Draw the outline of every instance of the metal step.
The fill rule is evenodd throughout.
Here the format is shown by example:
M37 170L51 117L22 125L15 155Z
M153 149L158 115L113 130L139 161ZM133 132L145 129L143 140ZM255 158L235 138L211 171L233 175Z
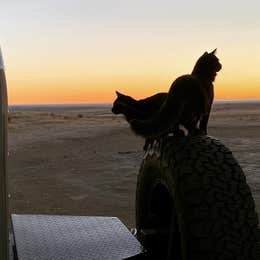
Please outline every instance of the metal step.
M69 216L37 215L20 215L12 214L12 221L17 255L19 260L86 260L123 259L128 258L142 254L143 250L142 246L121 221L115 217Z

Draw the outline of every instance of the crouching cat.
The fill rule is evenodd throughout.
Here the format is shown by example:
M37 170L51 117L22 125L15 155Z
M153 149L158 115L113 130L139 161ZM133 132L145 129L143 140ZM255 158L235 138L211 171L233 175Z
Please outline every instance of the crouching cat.
M179 132L179 126L182 125L187 129L190 135L200 133L207 134L207 126L214 95L213 83L218 72L221 70L222 66L215 55L216 49L210 53L206 52L198 59L191 74L181 76L173 82L165 99L159 110L156 111L153 115L146 119L140 118L134 118L130 120L130 126L135 133L147 139L155 139L171 132L178 134Z

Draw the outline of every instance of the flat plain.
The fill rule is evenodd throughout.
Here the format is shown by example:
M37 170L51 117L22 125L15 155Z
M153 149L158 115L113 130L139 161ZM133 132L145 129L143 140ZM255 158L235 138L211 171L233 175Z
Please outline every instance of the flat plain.
M142 148L144 143L143 139L134 135L123 117L112 115L110 106L103 106L55 106L31 107L19 106L10 108L9 137L9 156L8 161L10 204L10 212L22 214L42 214L112 216L118 217L129 227L135 227L135 193L137 176L144 152ZM209 134L221 140L232 152L244 170L255 200L257 212L260 216L260 102L216 102L213 107L209 123Z

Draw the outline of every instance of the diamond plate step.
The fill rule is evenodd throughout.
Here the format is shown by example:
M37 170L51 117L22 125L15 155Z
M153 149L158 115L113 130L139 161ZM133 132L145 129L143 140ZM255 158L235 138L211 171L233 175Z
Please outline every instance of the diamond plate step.
M20 215L12 214L12 221L17 254L19 260L88 260L108 260L123 259L135 256L142 253L143 249L141 245L135 237L130 233L126 227L118 218L114 217L70 216L36 215Z

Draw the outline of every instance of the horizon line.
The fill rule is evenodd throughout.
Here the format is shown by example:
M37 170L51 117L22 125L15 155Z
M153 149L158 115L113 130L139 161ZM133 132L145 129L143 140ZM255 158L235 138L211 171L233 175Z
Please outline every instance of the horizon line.
M18 103L8 104L8 106L52 106L50 105L59 106L75 106L86 105L91 106L91 105L95 106L100 105L109 105L113 104L113 100L112 102L97 102L73 103L27 103ZM219 99L215 99L214 102L260 102L260 98L221 98L217 98Z

